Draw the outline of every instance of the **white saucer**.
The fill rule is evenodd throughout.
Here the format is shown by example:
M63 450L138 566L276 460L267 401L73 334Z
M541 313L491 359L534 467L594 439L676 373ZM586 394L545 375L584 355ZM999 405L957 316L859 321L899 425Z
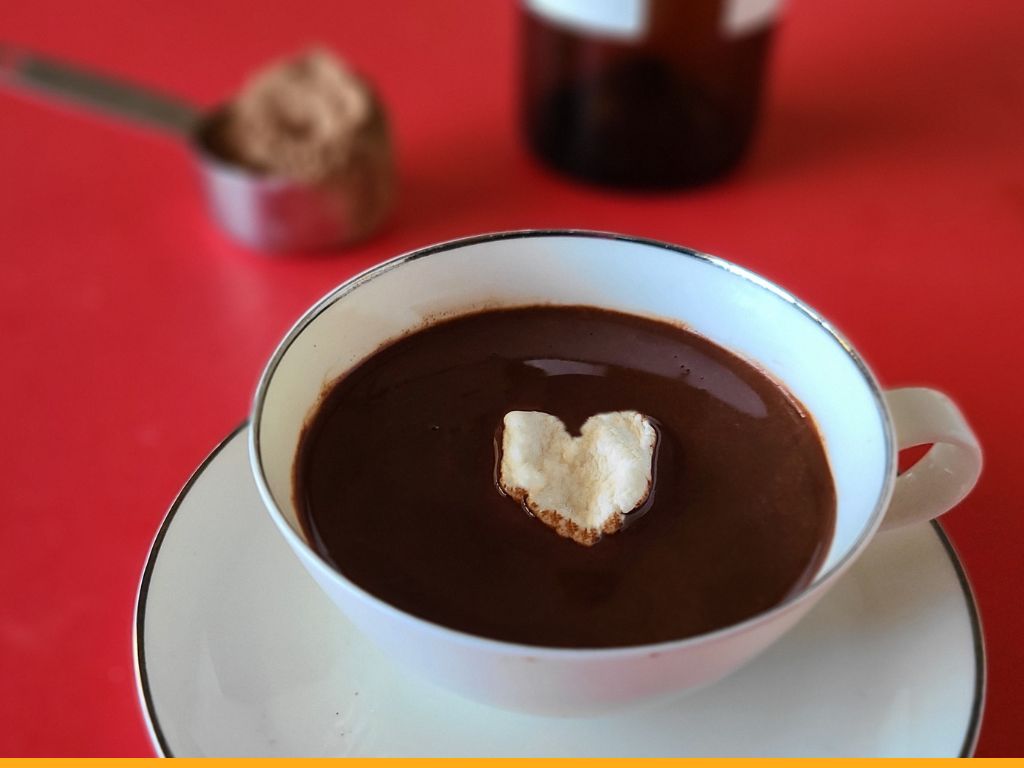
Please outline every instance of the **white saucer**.
M939 756L970 755L978 736L984 691L984 654L977 614L963 570L939 526L928 524L879 535L857 564L799 626L751 664L720 683L672 702L599 719L549 719L513 714L475 704L403 673L366 642L319 590L273 527L250 477L243 426L216 449L187 483L157 534L140 586L136 622L137 680L154 745L162 754L180 756Z

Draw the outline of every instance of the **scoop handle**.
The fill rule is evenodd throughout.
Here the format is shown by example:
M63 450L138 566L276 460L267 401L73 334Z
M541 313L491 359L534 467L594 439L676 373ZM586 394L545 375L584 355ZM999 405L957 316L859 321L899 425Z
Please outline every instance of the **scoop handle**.
M188 103L143 87L21 49L0 42L0 82L54 100L62 101L159 129L183 137L190 135L201 117L200 110Z
M982 466L982 453L978 440L959 409L948 396L931 388L904 388L888 390L885 394L894 427L897 449L931 444L931 448L917 463L897 477L892 499L882 525L883 530L937 518L956 505L973 489L979 478Z

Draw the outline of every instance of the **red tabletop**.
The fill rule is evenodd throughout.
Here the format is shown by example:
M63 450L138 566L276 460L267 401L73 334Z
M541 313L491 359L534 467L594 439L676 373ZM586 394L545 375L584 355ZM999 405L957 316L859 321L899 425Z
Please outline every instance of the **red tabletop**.
M1018 0L965 4L951 0L795 0L781 32L765 120L750 161L729 181L697 191L654 197L620 195L574 185L541 169L528 157L515 127L516 17L512 2L378 2L223 0L212 3L2 3L0 30L7 41L145 82L209 105L227 96L253 68L315 40L331 45L377 82L394 120L402 181L401 205L386 231L350 252L271 258L239 248L209 224L186 153L168 139L0 92L0 321L5 358L0 540L0 755L152 755L135 694L131 634L133 602L146 551L168 505L199 460L245 416L259 370L279 338L307 305L354 272L402 251L460 235L515 228L577 227L611 230L673 241L724 256L777 280L831 318L856 344L886 385L929 384L947 391L962 405L986 449L987 467L975 494L943 520L977 590L988 653L988 691L979 755L1024 754L1024 612L1021 598L1024 478L1021 344L1024 336L1024 10Z

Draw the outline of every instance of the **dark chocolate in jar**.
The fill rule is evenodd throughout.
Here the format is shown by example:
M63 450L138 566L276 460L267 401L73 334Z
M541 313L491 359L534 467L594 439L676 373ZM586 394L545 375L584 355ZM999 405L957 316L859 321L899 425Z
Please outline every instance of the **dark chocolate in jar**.
M555 21L524 4L520 34L521 85L520 89L522 129L530 149L548 166L582 180L602 185L641 190L674 189L706 184L727 174L742 160L756 129L775 24L768 23L738 35L730 32L724 22L730 3L726 0L647 0L647 30L636 40L623 40Z
M834 529L835 491L824 449L813 422L791 395L760 370L701 336L669 323L593 308L547 306L487 311L442 322L385 345L332 385L301 438L295 466L296 499L301 521L319 553L355 584L397 608L446 627L494 639L553 647L616 647L682 639L732 625L775 606L810 582L825 556ZM539 410L558 416L574 434L590 415L632 409L656 419L659 430L654 486L643 516L589 548L560 537L498 491L494 479L494 431L509 410Z

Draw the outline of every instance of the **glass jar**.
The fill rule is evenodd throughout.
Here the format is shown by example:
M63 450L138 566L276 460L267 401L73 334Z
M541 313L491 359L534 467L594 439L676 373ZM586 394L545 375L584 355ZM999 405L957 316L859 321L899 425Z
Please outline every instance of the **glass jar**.
M694 186L719 178L738 164L751 140L757 119L780 0L524 0L521 9L521 111L524 133L533 152L549 166L582 180L620 187L657 189Z

